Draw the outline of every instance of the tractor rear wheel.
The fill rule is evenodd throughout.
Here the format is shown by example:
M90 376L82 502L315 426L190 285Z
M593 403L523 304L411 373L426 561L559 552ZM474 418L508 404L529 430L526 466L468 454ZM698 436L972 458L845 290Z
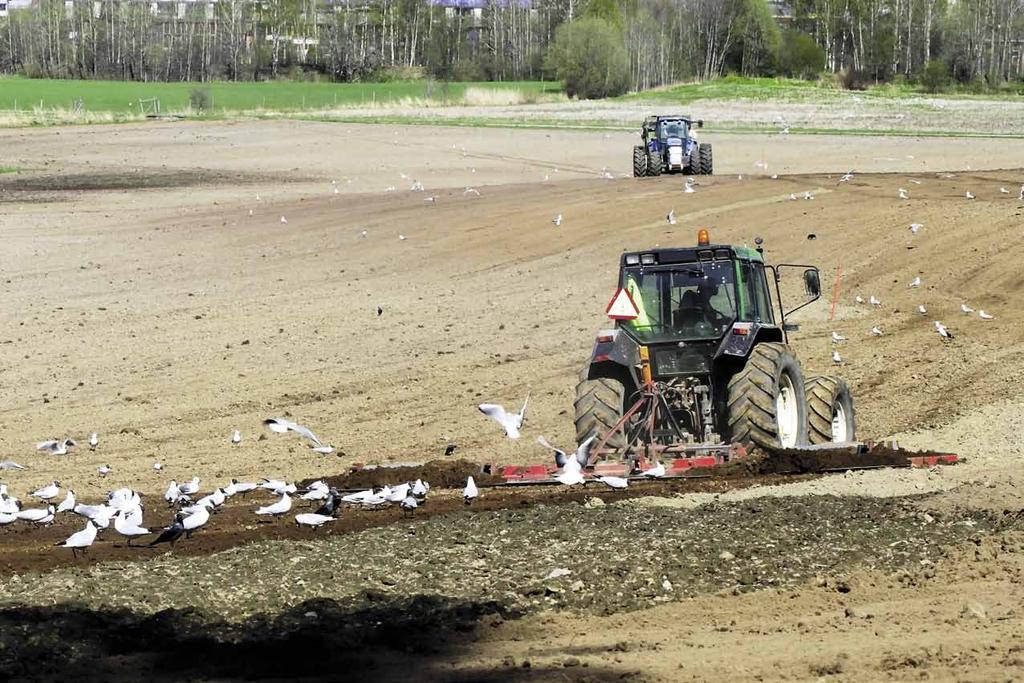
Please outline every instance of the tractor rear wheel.
M623 416L625 390L622 383L616 380L607 378L598 378L593 380L583 379L577 384L574 405L576 434L577 444L581 444L591 436L595 436L597 441L604 437ZM623 448L627 445L625 435L621 430L608 439L606 446L610 448Z
M705 175L713 175L713 166L712 145L709 143L699 144L698 150L700 166L700 174Z
M806 380L805 387L808 409L808 436L811 444L822 444L856 441L856 422L852 395L846 382L838 378L829 376L816 376Z
M643 146L635 146L633 149L633 177L643 177L647 175L648 162L646 150Z
M726 421L730 441L748 447L775 448L791 448L806 445L808 441L808 420L804 378L799 363L786 344L770 342L757 344L749 356L743 369L734 375L728 383L726 408Z
M663 160L660 155L655 155L651 154L648 158L647 176L660 176L663 172Z

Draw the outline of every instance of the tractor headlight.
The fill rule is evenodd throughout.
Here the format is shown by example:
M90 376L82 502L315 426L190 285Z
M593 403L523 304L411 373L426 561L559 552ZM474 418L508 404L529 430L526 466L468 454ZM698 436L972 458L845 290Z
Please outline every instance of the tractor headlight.
M625 261L626 265L637 265L640 263L640 259L639 255L635 254L629 254L625 256Z
M652 265L656 264L656 259L654 254L643 254L640 258L640 263L644 265Z

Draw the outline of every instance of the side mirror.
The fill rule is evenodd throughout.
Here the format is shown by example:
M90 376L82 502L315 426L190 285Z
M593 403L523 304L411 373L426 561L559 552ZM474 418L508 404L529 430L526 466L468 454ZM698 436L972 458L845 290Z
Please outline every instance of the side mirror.
M815 269L808 269L804 271L804 283L807 296L811 298L816 298L820 296L821 290L820 277L818 271Z
M703 124L704 124L703 120L697 120L696 123L698 128L703 128Z

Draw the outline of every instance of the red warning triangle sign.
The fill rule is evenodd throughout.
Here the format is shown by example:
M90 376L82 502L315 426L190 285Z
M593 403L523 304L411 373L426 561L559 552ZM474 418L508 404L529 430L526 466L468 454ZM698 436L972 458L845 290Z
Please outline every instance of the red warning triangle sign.
M606 311L609 318L620 320L633 320L639 317L639 310L629 292L624 288L620 287L615 294L607 306Z

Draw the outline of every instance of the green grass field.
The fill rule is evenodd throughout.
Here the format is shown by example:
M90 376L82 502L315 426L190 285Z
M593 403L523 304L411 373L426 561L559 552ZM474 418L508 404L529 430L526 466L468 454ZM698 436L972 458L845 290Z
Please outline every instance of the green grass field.
M163 112L183 111L189 107L191 92L204 89L209 95L209 111L214 114L249 110L300 111L376 102L380 103L395 102L409 98L443 100L461 98L469 87L490 90L516 90L528 97L561 92L559 84L540 82L500 82L444 84L425 81L382 83L326 83L282 81L259 83L214 82L210 83L184 83L54 80L9 77L0 79L0 110L73 109L75 100L81 99L86 110L91 112L138 113L140 99L158 98Z

